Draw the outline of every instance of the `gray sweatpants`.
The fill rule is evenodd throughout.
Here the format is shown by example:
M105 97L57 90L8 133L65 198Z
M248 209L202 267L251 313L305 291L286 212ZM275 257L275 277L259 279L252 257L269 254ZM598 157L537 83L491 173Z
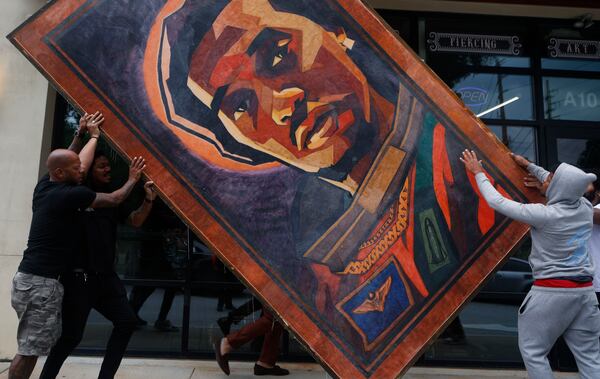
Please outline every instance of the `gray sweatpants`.
M575 357L581 378L586 379L600 379L600 313L596 296L592 287L567 289L563 288L552 288L533 286L519 309L518 322L518 328L519 348L530 378L535 379L550 379L554 378L547 356L559 336L563 335L566 342Z

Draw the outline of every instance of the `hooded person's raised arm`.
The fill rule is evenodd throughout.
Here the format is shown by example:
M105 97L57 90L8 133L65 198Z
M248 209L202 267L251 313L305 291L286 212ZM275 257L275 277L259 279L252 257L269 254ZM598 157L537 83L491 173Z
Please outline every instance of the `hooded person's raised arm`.
M536 228L542 228L548 219L546 206L542 204L523 204L507 198L500 194L491 183L484 172L480 162L477 158L476 154L472 151L465 150L462 157L460 158L468 170L472 172L475 176L480 193L492 209L510 218L527 224Z
M520 166L528 170L528 172L535 176L540 183L544 183L547 179L550 174L550 172L541 167L538 166L532 163L522 156L517 154L511 153L510 155L513 160Z
M548 219L546 206L542 204L525 204L514 201L505 197L497 191L483 172L475 175L479 190L482 195L491 208L507 217L527 224L539 229L544 226Z
M544 183L547 179L550 174L550 172L541 167L536 165L532 163L528 163L527 169L531 174L535 176L537 180L541 183Z

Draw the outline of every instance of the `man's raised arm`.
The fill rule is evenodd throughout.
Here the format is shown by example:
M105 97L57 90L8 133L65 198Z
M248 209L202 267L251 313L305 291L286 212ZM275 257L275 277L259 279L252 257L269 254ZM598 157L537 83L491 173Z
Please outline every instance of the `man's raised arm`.
M541 227L546 223L547 219L545 206L541 204L525 204L514 201L505 197L496 190L487 177L479 160L473 151L465 150L460 159L468 170L474 174L476 179L479 190L482 195L491 208L500 213L510 218L530 225L534 227Z
M154 185L153 181L149 181L144 184L145 197L143 202L139 208L129 214L127 221L129 224L135 227L141 227L148 217L152 209L152 205L157 196L156 192L153 187Z
M142 173L146 166L145 161L142 157L134 157L130 166L128 179L122 187L111 193L97 193L96 197L91 206L93 208L104 208L115 207L121 204L126 199L137 182L141 177Z
M79 156L81 163L81 169L85 177L87 174L93 163L95 152L98 144L98 140L100 136L100 127L104 120L103 114L98 111L89 117L87 123L87 129L90 135L90 138L83 148L80 150Z
M87 130L87 123L91 116L86 113L80 117L79 126L69 147L67 149L74 152L78 155L83 146L83 138Z

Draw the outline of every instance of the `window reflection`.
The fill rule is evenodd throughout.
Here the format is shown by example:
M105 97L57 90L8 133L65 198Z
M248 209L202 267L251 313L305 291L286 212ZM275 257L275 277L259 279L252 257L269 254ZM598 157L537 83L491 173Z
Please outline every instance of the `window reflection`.
M557 141L557 157L559 162L563 162L575 165L582 168L591 169L600 168L600 139L586 139L564 138L559 138Z
M464 331L465 339L440 338L425 353L425 360L457 361L470 362L476 361L481 362L509 363L520 362L521 358L518 347L517 324L518 304L512 304L497 300L475 300L465 307L459 317L461 326Z
M519 68L530 68L530 58L526 57L520 57L497 55L475 54L471 54L463 53L459 54L453 53L431 53L431 59L430 59L432 66L448 65L449 60L456 60L461 62L461 66L469 66L471 69L479 67L496 67Z
M535 127L507 126L490 125L489 128L510 150L516 154L521 155L533 162L537 162L537 141Z
M600 72L600 60L582 59L562 59L546 58L542 58L542 68L545 69L561 70L576 71L581 71Z
M120 225L119 230L117 272L125 279L184 280L187 261L187 228L161 199L157 198L154 202L150 215L140 229L125 225ZM140 190L133 193L126 202L133 205L141 203L143 194Z
M556 77L543 77L544 101L544 111L546 119L556 120L600 121L600 79L594 79L562 78Z
M169 289L157 289L149 287L152 291L145 301L139 312L140 319L147 320L147 324L139 325L134 333L128 346L129 351L181 352L181 343L183 316L183 291L176 287L171 289L174 293L170 307L165 310L164 305L165 294ZM113 327L111 322L93 309L88 319L83 339L78 348L83 349L103 349L106 345ZM160 320L161 312L173 327L165 328L155 322ZM134 288L129 285L125 287L130 294Z
M512 119L529 120L533 119L533 108L531 79L529 76L479 73L471 73L457 80L452 86L453 89L469 109L476 114L483 112L514 97L518 97L518 100L499 109L485 115L485 119Z

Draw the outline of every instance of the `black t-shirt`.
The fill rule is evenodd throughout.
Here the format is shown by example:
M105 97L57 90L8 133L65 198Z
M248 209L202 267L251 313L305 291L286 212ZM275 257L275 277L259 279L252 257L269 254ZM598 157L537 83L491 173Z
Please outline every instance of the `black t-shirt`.
M131 210L124 206L112 208L88 208L80 212L82 223L85 230L83 235L84 239L81 255L86 258L86 262L82 262L80 267L92 272L107 273L114 271L114 265L116 254L117 230L118 224L126 219Z
M24 252L19 271L46 277L56 277L66 270L67 262L78 242L80 229L78 229L78 209L89 208L96 196L95 192L86 187L70 184L50 181L49 176L45 175L38 183L34 191L32 204L33 216L28 241L27 248Z

